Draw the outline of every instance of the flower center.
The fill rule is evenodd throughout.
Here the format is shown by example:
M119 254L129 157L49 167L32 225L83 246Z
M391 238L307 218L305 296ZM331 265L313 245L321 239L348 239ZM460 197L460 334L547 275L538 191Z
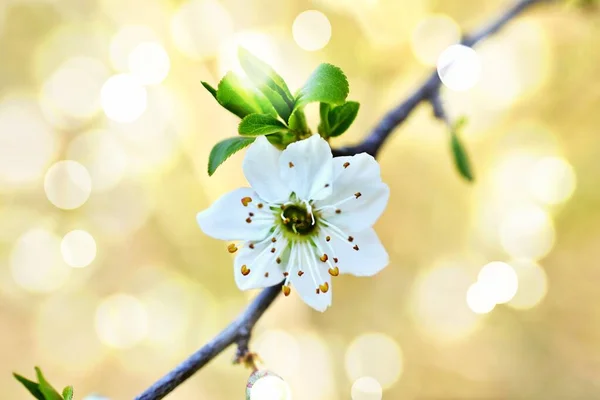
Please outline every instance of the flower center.
M290 232L301 235L306 235L312 232L316 226L316 221L314 215L303 205L291 204L285 206L282 213L283 226Z

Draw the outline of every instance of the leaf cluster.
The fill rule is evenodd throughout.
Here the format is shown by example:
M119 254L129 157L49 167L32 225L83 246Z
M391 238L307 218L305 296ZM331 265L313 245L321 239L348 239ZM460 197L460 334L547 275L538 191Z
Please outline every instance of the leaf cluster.
M35 398L39 400L73 400L73 390L72 386L68 386L63 389L62 394L59 394L49 383L45 378L40 368L39 367L35 367L36 374L38 382L35 382L15 373L13 375L30 393Z

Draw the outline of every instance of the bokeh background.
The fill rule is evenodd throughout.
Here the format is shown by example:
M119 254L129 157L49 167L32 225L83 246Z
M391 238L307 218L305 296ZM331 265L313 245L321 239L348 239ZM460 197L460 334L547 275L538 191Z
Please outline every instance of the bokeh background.
M201 85L201 79L215 84L227 70L239 70L235 50L241 44L273 65L295 90L321 61L338 65L349 75L351 98L363 104L355 125L334 146L359 141L386 111L399 102L429 74L442 50L510 5L510 0L443 0L1 0L0 11L0 398L28 399L26 391L10 376L13 370L30 377L38 364L56 386L74 385L78 400L97 392L111 399L131 399L232 321L256 293L238 291L232 278L232 259L224 243L205 236L196 225L195 214L224 193L245 184L241 169L242 153L236 155L209 178L205 170L211 145L236 133L237 118L219 107ZM390 266L374 278L339 277L335 282L333 307L323 314L314 312L295 295L278 299L257 326L252 346L269 366L290 384L295 400L380 399L360 393L382 387L385 399L588 399L600 397L600 185L599 107L600 15L595 9L580 9L561 2L535 7L476 48L484 69L476 87L463 93L442 88L442 96L452 118L469 117L463 135L475 168L476 184L463 182L452 165L447 129L424 103L394 135L381 153L382 175L391 188L390 205L375 227L391 256ZM226 400L242 398L249 371L231 364L231 348L167 398ZM314 106L308 113L313 127L317 124Z

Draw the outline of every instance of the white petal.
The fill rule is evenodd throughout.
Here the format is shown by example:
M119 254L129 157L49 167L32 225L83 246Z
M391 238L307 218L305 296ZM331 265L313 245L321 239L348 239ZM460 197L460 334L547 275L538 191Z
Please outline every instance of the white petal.
M352 243L347 239L341 238L331 231L326 228L323 231L323 235L319 235L318 240L319 245L326 253L335 266L338 266L341 273L351 274L357 276L371 276L376 274L389 264L389 257L385 249L381 243L375 231L370 228L358 233L352 234ZM330 241L326 242L326 236L330 236ZM353 247L357 245L358 251ZM337 258L337 263L333 259Z
M314 135L306 139L291 144L284 150L280 158L280 171L282 179L293 192L302 200L317 200L325 198L331 194L331 184L333 173L331 149L325 140L318 135Z
M215 238L223 240L261 240L266 237L270 230L274 225L274 215L266 205L261 209L257 209L257 204L262 201L252 189L248 188L240 188L226 194L221 197L207 209L197 214L197 222L204 233ZM246 206L241 203L244 197L250 197L253 201ZM250 212L254 213L250 223L247 222Z
M279 167L279 159L282 152L272 146L264 136L259 136L247 151L243 163L243 168L244 174L248 182L261 198L272 203L280 203L285 201L289 198L290 192L287 186L281 178Z
M331 276L327 273L327 269L322 264L311 246L306 243L298 243L293 246L290 258L290 262L294 262L290 275L292 290L296 290L304 302L316 310L322 312L326 310L332 303L332 287ZM316 290L319 286L327 282L328 290L325 294L320 289L318 294ZM298 274L299 269L305 273L300 276Z
M234 275L237 286L242 290L261 288L272 286L280 282L284 279L282 265L276 262L277 258L284 252L287 246L287 241L279 235L275 243L271 242L270 237L259 243L255 243L253 249L249 247L247 242L240 250L234 262ZM242 273L242 265L246 265L246 267L249 271L245 277ZM272 248L276 249L275 253L271 253Z
M357 232L372 227L383 212L389 199L389 187L381 181L380 170L378 163L373 157L365 153L349 157L337 157L333 159L334 169L333 192L330 196L323 200L316 202L314 206L317 209L322 208L322 216L327 220L340 227L352 232ZM335 212L340 209L340 213Z

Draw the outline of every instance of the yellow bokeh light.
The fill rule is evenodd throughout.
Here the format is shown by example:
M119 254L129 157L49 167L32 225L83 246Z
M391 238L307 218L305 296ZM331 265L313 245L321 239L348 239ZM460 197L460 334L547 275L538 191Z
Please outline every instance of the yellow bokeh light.
M291 387L295 398L300 399L328 400L335 397L335 379L330 351L330 345L319 336L312 333L297 334L296 337L300 351L300 364L297 372L292 376L286 376L284 377Z
M102 87L101 96L102 107L108 118L116 122L123 123L135 122L144 112L147 106L147 94L146 90L140 83L138 79L129 74L120 74L109 78Z
M346 374L352 382L364 376L370 376L376 379L380 383L383 388L389 388L397 382L403 371L403 354L401 349L394 339L382 333L367 333L359 336L351 343L346 352L345 359Z
M575 173L572 167L566 160L556 157L546 157L539 160L532 169L529 176L529 188L530 192L536 199L545 204L552 205L562 203L569 199L575 190L576 182L576 178Z
M24 98L5 99L0 104L0 187L7 187L33 183L43 175L47 165L51 160L54 154L56 145L55 138L51 129L43 118L38 105L32 100Z
M546 295L548 288L548 278L543 268L534 262L527 260L516 260L510 262L519 279L519 287L514 297L508 302L508 306L518 309L529 309L534 307L540 303Z
M116 70L123 72L128 72L130 67L129 62L130 56L139 45L143 43L153 42L157 42L158 38L155 32L148 27L141 25L124 25L112 38L110 44L110 59L111 63Z
M63 209L74 209L83 205L89 197L92 187L91 178L86 168L77 162L72 160L64 160L56 163L49 168L45 176L44 183L44 189L47 197L50 202L57 207Z
M130 54L128 60L129 69L132 75L139 79L142 84L151 85L161 83L168 75L170 68L170 58L166 51L159 43L153 42L145 42L138 45Z
M79 268L86 267L95 259L97 250L96 243L92 235L85 231L81 230L75 230L66 234L61 241L61 253L66 263L72 267Z
M59 294L51 296L41 304L37 310L34 333L35 337L35 349L41 358L39 362L51 368L60 370L74 377L83 378L89 374L103 359L106 353L106 349L99 341L94 332L94 317L95 299L87 290L83 292L75 292L67 294Z
M254 348L268 366L285 378L294 376L298 371L301 355L298 340L292 335L282 330L268 330L261 334L254 345Z
M505 303L511 300L515 295L518 289L518 276L511 266L502 262L490 262L482 267L478 275L478 285L486 292L486 296L490 298L493 303L500 304Z
M71 141L67 150L67 157L72 160L77 161L87 168L92 180L94 192L100 192L108 190L116 186L121 180L125 174L128 162L128 158L126 152L114 133L106 130L93 130L81 134Z
M191 0L182 4L172 17L171 24L171 33L174 43L180 51L189 57L197 59L202 59L213 56L217 54L221 45L227 41L233 34L233 22L229 13L217 0Z
M121 293L117 293L106 298L97 306L95 317L95 324L96 332L101 342L107 346L122 349L129 348L134 346L144 340L148 332L148 317L147 312L142 302L132 295Z
M28 291L44 293L53 291L61 287L67 280L70 274L71 269L65 264L61 256L60 249L60 239L54 234L42 228L33 228L22 235L15 244L11 253L10 260L11 269L13 277L16 283Z
M371 377L361 377L354 382L351 389L351 394L352 400L381 400L383 396L383 390L379 382L375 379Z
M48 79L42 87L42 101L44 109L52 121L68 121L67 126L74 124L73 120L85 120L91 118L100 111L100 92L103 84L109 76L107 68L98 60L86 57L74 57L63 63Z
M505 251L513 258L527 258L535 260L539 259L546 255L552 248L554 244L555 234L553 222L549 214L541 208L531 205L522 205L507 212L504 216L499 228L500 238L501 243Z
M411 44L413 52L419 61L425 65L431 66L435 66L440 55L445 49L452 45L460 42L461 36L461 31L459 26L453 19L446 15L430 15L423 19L415 28L411 37Z
M292 32L294 39L298 46L307 51L314 51L319 50L325 47L331 38L332 30L330 22L326 15L319 11L315 10L310 10L300 13L294 20L292 28Z
M484 285L478 282L476 282L469 287L466 294L466 301L469 308L475 313L480 314L484 314L488 313L493 310L496 304L493 297Z
M267 375L257 380L250 390L250 400L291 400L292 396L291 389L287 383L279 377L271 375Z
M451 264L442 264L425 273L417 279L413 290L412 307L413 316L420 329L430 338L437 342L444 343L463 339L476 330L481 319L470 310L465 300L465 295L472 282L472 277L469 271L465 268Z
M437 62L437 70L439 78L445 86L455 91L466 91L473 88L480 80L482 68L478 54L472 48L459 44L455 44L446 48L439 56Z

